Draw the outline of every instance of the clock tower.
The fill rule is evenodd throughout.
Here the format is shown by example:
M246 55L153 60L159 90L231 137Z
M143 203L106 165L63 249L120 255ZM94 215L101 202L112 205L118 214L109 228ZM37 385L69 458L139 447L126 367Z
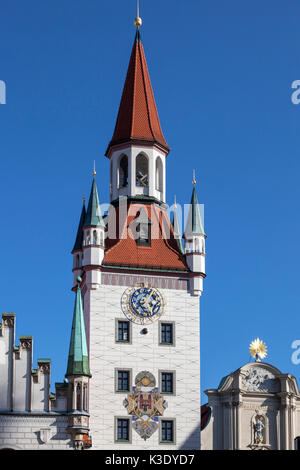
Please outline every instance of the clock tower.
M170 150L162 132L139 29L141 22L139 17L136 21L137 29L114 132L105 154L110 162L110 210L104 215L101 211L95 172L87 210L83 207L73 253L74 259L74 291L77 277L81 276L81 289L91 377L89 381L89 429L94 449L153 450L200 449L200 313L199 298L202 292L205 267L204 231L194 187L188 220L190 227L185 230L185 248L181 237L176 214L172 225L167 212L166 197L166 159Z

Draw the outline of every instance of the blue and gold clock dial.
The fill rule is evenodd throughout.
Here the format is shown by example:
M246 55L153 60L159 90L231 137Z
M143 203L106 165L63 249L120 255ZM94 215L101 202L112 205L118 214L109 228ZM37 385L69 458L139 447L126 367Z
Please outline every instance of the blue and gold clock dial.
M160 293L157 289L149 287L140 287L138 288L127 289L124 293L122 299L122 307L125 314L130 320L136 323L142 324L146 324L151 322L155 320L160 317L163 312L163 301L162 297Z

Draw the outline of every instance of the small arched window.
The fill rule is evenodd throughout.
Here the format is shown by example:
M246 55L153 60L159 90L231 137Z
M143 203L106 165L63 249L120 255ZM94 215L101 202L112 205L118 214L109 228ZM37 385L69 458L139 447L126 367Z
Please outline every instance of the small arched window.
M87 389L87 385L84 385L83 390L83 407L84 411L88 411L88 402Z
M77 384L76 391L76 408L77 410L81 410L81 388L80 384Z
M160 157L157 157L156 162L156 170L155 177L156 181L155 186L156 184L156 190L162 192L163 190L163 166L162 161Z
M139 154L136 159L136 186L141 187L148 187L149 182L147 181L149 180L148 173L148 159L145 155L141 154Z
M88 231L86 237L86 245L90 245L91 243L91 236L90 231Z
M79 267L80 265L80 257L77 253L76 260L76 267Z
M126 187L128 186L128 157L125 155L123 155L120 160L119 171L119 188Z
M93 245L98 245L98 235L96 230L94 230L93 233Z

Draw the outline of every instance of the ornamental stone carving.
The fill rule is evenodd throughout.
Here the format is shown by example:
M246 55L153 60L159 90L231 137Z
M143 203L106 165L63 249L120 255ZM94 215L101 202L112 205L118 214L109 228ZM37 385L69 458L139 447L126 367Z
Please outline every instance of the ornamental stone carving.
M249 391L270 392L277 392L277 387L276 378L271 372L264 368L254 368L254 367L244 372L244 375L242 379L242 384L244 389Z
M14 317L3 317L2 320L2 326L5 327L12 328L14 327L14 323L15 319Z
M89 417L80 415L77 416L73 415L71 417L70 415L69 425L72 426L81 426L88 427L89 423Z
M32 339L28 338L29 339L21 339L20 337L20 349L27 350L31 350L32 348Z
M50 363L45 363L43 364L38 364L38 368L39 372L45 375L50 374Z

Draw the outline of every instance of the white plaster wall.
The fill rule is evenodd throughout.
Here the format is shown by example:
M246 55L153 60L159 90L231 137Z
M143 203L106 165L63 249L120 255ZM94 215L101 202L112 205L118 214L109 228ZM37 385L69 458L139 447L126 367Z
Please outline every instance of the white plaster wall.
M31 381L31 366L32 362L31 355L32 353L30 349L20 349L20 359L15 359L14 364L14 379L13 402L13 411L26 411L30 410Z
M38 374L38 380L36 383L32 378L32 411L48 411L49 396L50 380L49 374L44 374L39 371Z
M200 347L199 324L199 299L184 291L160 289L166 301L165 312L161 320L175 322L176 347L159 346L159 325L157 321L147 326L148 334L143 336L140 332L144 326L132 324L132 344L115 343L115 319L123 317L121 306L121 297L126 287L104 285L85 294L85 315L90 308L90 365L92 377L90 384L90 431L93 441L93 449L153 449L166 450L183 448L190 449L200 449ZM114 443L114 416L128 417L127 410L122 404L128 393L115 393L115 368L132 368L132 382L140 371L147 370L154 375L158 383L158 371L162 369L176 371L176 396L165 395L168 406L163 417L176 418L176 445L160 445L158 429L149 440L145 441L132 429L132 444Z
M16 448L26 450L65 450L72 449L70 441L70 435L66 432L67 422L67 416L52 415L44 416L35 415L37 416L32 415L21 415L17 416L11 415L0 415L0 448ZM40 439L40 429L51 428L51 437L47 443L43 443Z
M14 328L2 327L2 337L0 334L0 410L9 410L11 405L10 404L12 389L12 361L14 338Z

